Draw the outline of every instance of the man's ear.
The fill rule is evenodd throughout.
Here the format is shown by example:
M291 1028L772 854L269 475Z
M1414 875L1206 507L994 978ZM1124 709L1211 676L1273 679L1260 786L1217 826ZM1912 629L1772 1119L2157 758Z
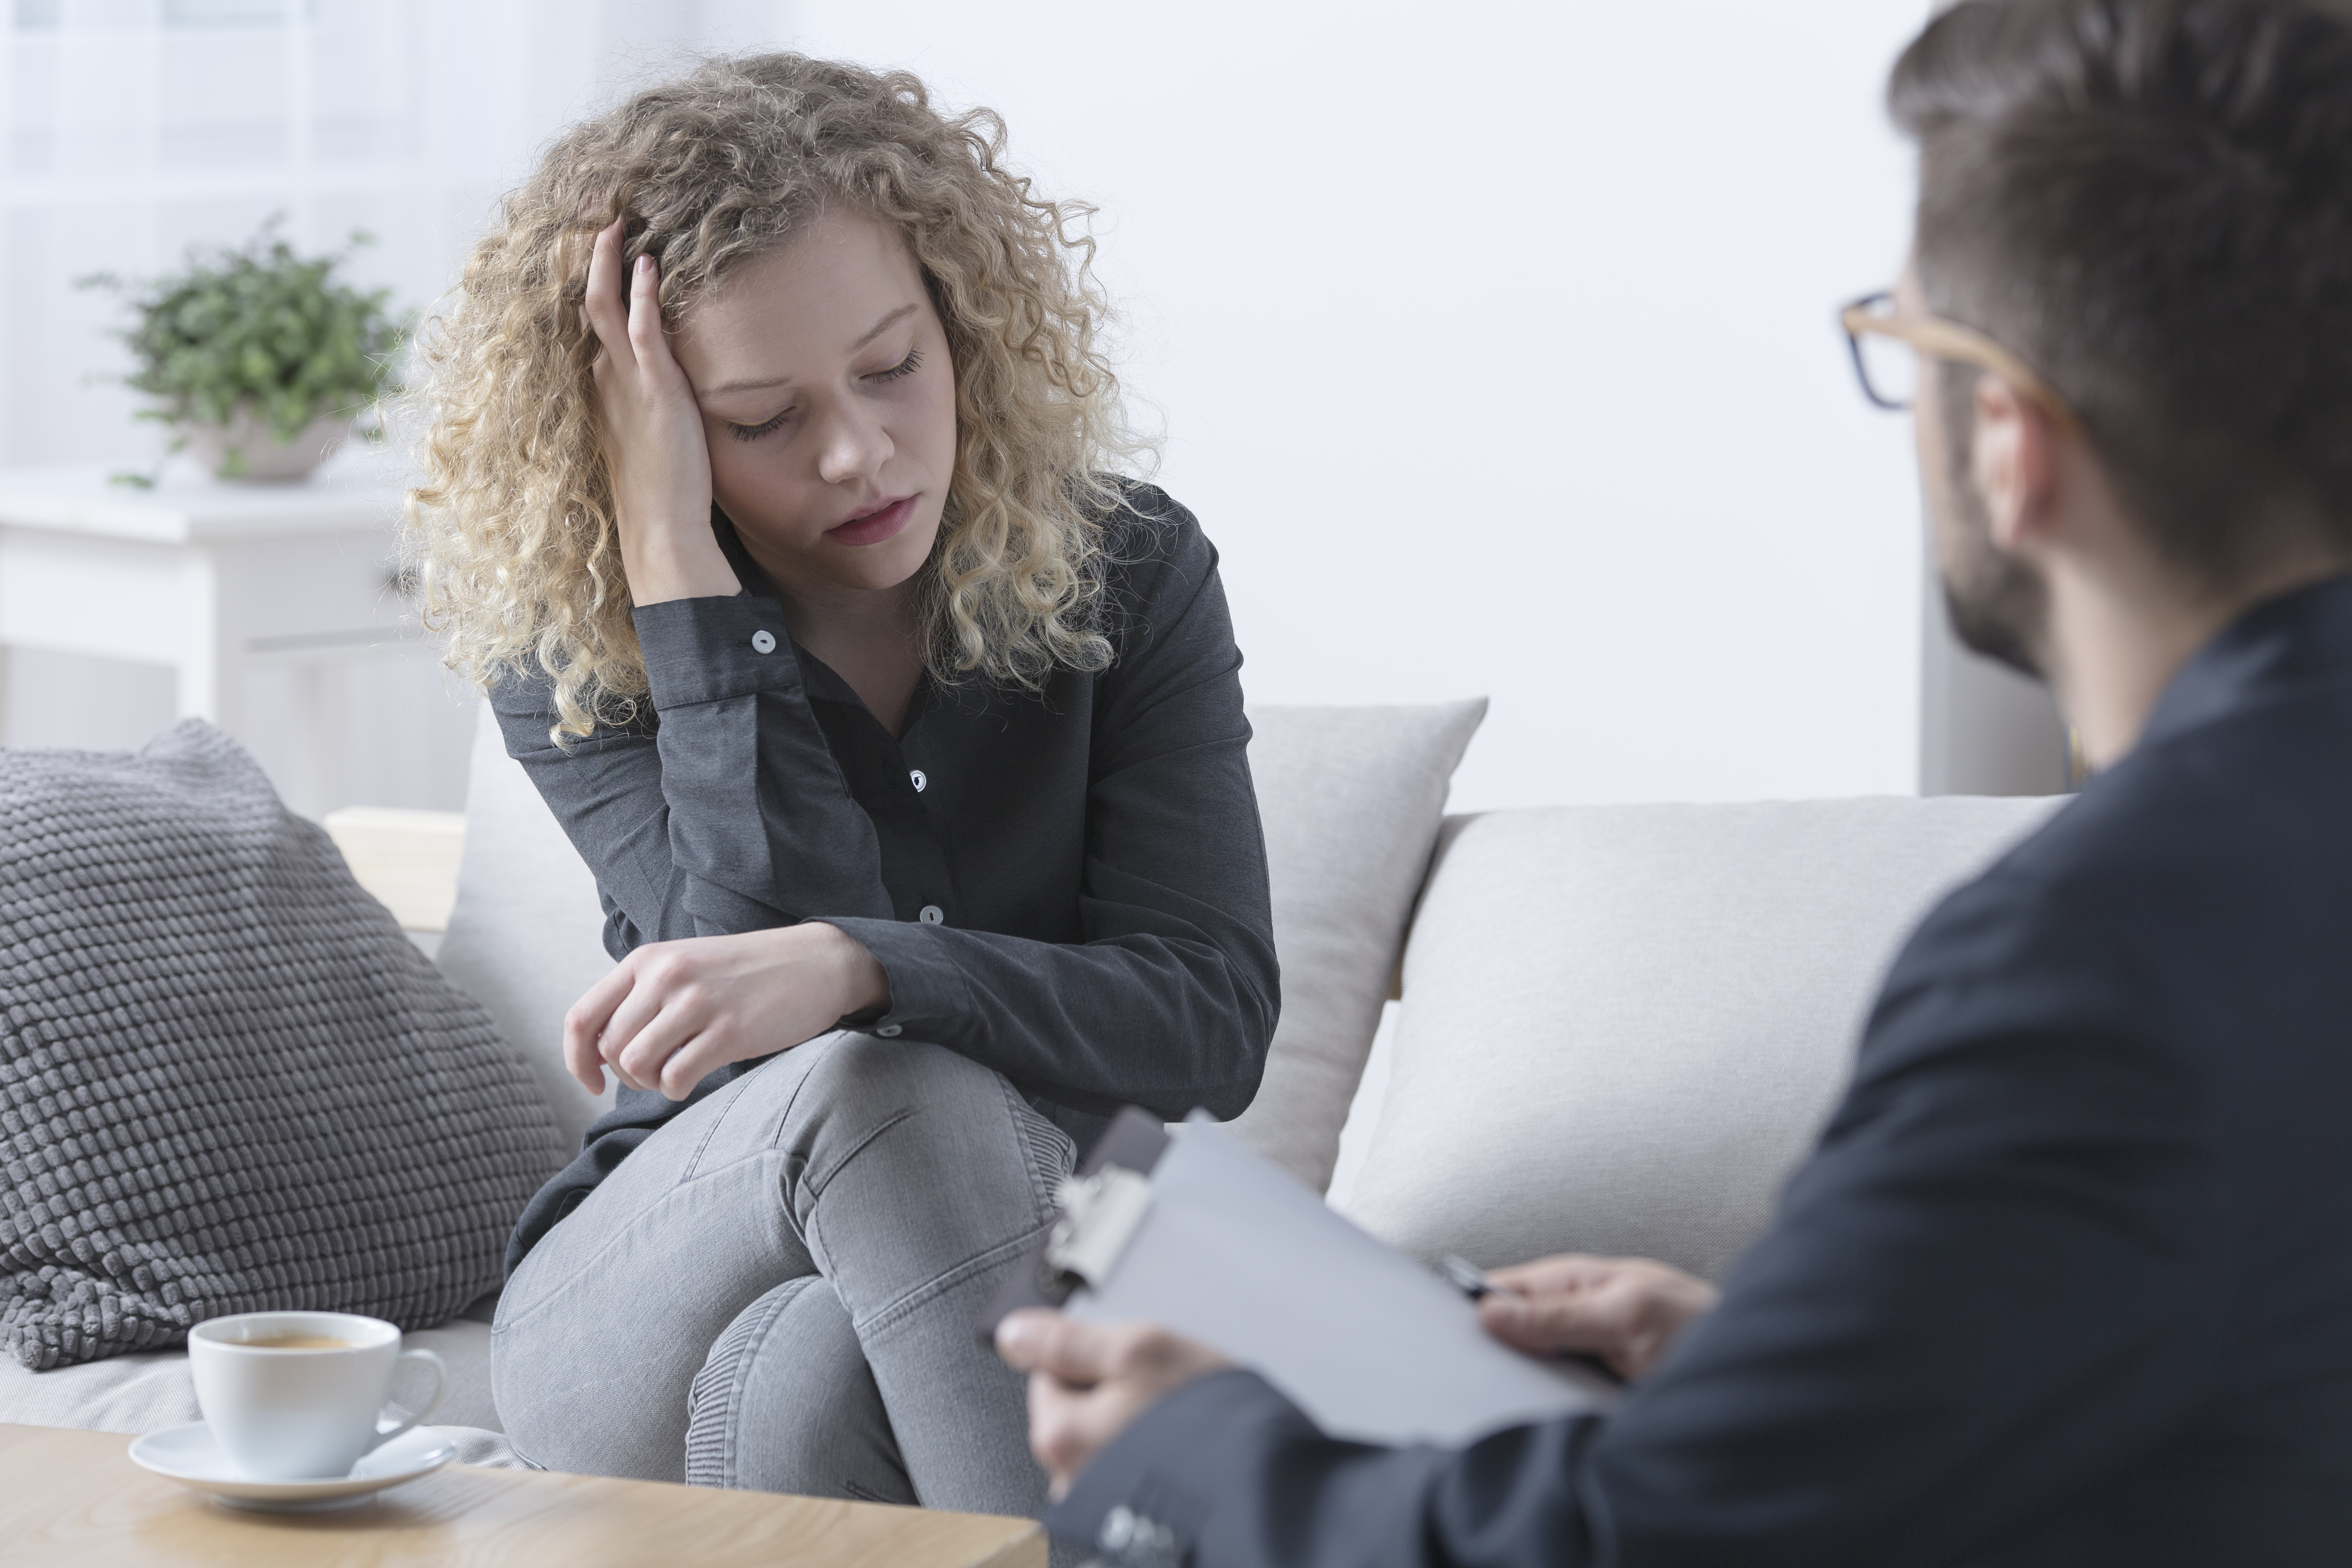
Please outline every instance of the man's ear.
M2031 552L2048 542L2054 521L2062 433L2046 411L1997 374L1979 376L1974 394L1974 423L1970 458L1972 476L1988 511L1991 542L2005 553Z

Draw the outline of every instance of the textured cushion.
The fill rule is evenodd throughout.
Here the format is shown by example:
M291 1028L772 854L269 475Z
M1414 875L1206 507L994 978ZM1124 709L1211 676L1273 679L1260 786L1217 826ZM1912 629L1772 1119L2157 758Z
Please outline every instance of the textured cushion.
M192 1324L217 1314L278 1308L354 1310L416 1328L443 1321L497 1284L505 1234L525 1200L563 1157L545 1101L478 1007L445 983L353 879L323 831L283 810L257 767L220 731L189 720L137 753L0 752L0 1343L34 1369L179 1342Z
M1487 1267L1564 1250L1645 1255L1715 1278L1767 1223L1781 1181L1807 1150L1847 1079L1861 1021L1895 950L1932 901L2046 817L2050 801L1949 798L1538 809L1451 820L1413 927L1385 1102L1348 1211L1374 1232L1424 1260L1454 1251Z
M1241 1139L1321 1192L1331 1178L1343 1124L1377 1026L1440 823L1451 775L1486 710L1482 699L1428 707L1252 707L1249 760L1265 836L1282 997L1281 1015L1259 1094L1233 1129Z
M562 1020L572 1003L613 966L603 946L604 916L594 879L522 770L508 754L487 702L479 703L467 800L466 828L457 896L437 957L443 973L483 1005L507 1040L521 1054L552 1108L567 1145L576 1148L586 1126L613 1102L613 1090L593 1097L564 1069L562 1054Z

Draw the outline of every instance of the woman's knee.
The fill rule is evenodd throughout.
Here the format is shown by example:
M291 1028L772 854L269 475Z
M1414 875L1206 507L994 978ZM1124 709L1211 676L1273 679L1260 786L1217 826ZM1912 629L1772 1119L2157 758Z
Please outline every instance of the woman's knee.
M778 1206L785 1161L773 1151L681 1179L678 1151L654 1148L673 1131L666 1128L625 1166L530 1250L502 1293L492 1331L492 1384L502 1424L520 1454L557 1469L670 1481L681 1480L688 1389L712 1345L745 1309L782 1280L813 1274L816 1265Z
M928 1042L846 1031L830 1040L820 1058L812 1064L800 1094L812 1111L817 1109L855 1121L877 1121L892 1118L911 1108L934 1108L953 1115L959 1107L995 1105L1010 1089L1001 1075L944 1047Z
M955 1183L999 1167L1019 1177L1051 1208L1053 1184L1069 1167L1073 1152L1066 1135L1034 1110L1003 1075L942 1046L845 1031L800 1049L814 1052L808 1060L793 1063L791 1053L759 1069L735 1113L761 1120L812 1189L820 1188L852 1160L878 1155L885 1162L926 1167L934 1180ZM753 1086L772 1073L773 1083Z
M916 1500L875 1383L844 1304L826 1280L812 1277L787 1281L744 1310L714 1344L690 1391L684 1474L690 1484L911 1504Z

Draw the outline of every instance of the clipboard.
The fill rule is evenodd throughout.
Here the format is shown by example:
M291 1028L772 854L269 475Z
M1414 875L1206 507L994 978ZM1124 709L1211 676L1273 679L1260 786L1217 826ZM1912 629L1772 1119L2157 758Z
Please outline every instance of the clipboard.
M1017 1264L979 1326L985 1343L1005 1313L1027 1306L1056 1307L1081 1320L1156 1321L1260 1373L1333 1436L1375 1443L1460 1445L1506 1426L1612 1408L1622 1392L1608 1377L1574 1363L1529 1356L1491 1338L1464 1293L1352 1224L1313 1192L1201 1113L1171 1130L1147 1112L1126 1109L1099 1139L1065 1190L1062 1212Z

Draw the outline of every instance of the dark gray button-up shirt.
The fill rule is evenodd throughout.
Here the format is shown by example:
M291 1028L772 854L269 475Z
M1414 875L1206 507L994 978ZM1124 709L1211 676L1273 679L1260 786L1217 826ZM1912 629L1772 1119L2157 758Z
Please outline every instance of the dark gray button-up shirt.
M1104 625L1117 657L1100 674L1057 670L1040 695L923 682L895 740L841 678L790 640L773 589L720 519L718 531L747 590L739 597L669 601L634 613L651 688L650 711L559 749L548 739L554 710L544 679L503 682L491 695L504 737L598 879L615 959L646 942L771 928L819 918L859 939L889 974L887 1013L854 1021L881 1036L931 1040L999 1070L1083 1143L1122 1102L1175 1118L1196 1107L1236 1116L1255 1094L1279 1005L1265 851L1248 767L1239 664L1213 549L1191 514L1153 487L1137 485L1108 528ZM758 1065L754 1060L713 1072L687 1103L629 1089L587 1132L581 1155L533 1199L509 1244L509 1268L639 1143L693 1100Z

